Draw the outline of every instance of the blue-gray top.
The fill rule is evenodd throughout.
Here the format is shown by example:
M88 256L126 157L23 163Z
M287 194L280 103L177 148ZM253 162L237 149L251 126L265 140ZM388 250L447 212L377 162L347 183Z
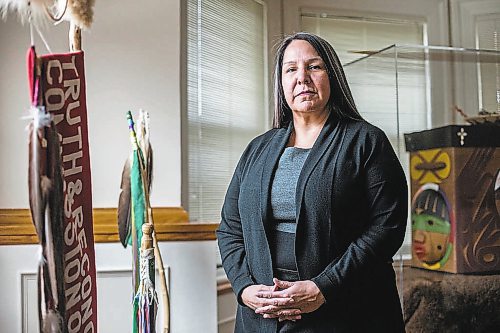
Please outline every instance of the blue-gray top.
M271 205L273 218L278 221L275 225L276 230L292 233L295 233L296 223L295 225L296 213L296 202L295 204L297 182L304 163L309 153L310 149L299 148L295 147L286 147L280 158L276 172L272 183L271 194ZM281 223L279 223L280 220L286 220Z

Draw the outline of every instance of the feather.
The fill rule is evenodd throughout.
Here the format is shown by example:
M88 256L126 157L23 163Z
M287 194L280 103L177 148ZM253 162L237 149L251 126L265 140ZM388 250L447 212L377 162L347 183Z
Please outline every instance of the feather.
M23 24L29 21L31 15L32 20L42 25L46 25L48 21L47 10L50 7L52 12L57 13L53 8L55 1L53 0L0 0L0 13L3 19L5 19L8 12L12 12L18 15L19 18Z
M63 176L59 138L54 122L51 121L50 126L46 129L47 151L47 174L51 181L50 193L48 195L46 217L47 215L46 223L48 227L46 231L47 235L47 262L49 270L54 310L64 318L66 310L64 275L64 204Z
M65 15L65 19L73 22L78 26L82 28L90 28L93 21L93 8L95 4L95 0L68 0L68 6L67 15Z
M41 139L40 118L38 115L39 110L36 108L32 108L33 120L29 125L29 165L28 176L29 198L30 209L33 222L40 242L42 242L44 209L45 204L42 202L40 166L41 162Z
M126 248L131 236L131 202L130 167L130 160L127 159L123 169L121 183L120 187L121 189L118 206L118 225L119 237L122 245Z
M51 310L49 310L43 323L42 333L43 332L51 333L62 332L62 328L61 327L63 321L61 317L57 312Z
M33 107L33 119L29 127L30 131L29 148L29 173L28 177L30 209L41 247L41 254L38 271L39 318L41 327L53 327L54 314L63 319L61 327L65 327L64 257L63 230L64 223L63 208L63 194L62 171L60 152L59 139L53 123L43 107Z
M153 152L152 147L150 141L150 130L149 126L150 122L149 113L141 109L139 114L137 134L138 143L142 153L145 166L145 170L147 195L149 196L151 191L152 186L153 170Z
M74 23L81 28L89 29L93 21L95 0L7 0L0 0L0 14L4 19L9 11L17 14L23 24L31 19L39 25L45 25L49 22L49 18L53 21L67 20Z

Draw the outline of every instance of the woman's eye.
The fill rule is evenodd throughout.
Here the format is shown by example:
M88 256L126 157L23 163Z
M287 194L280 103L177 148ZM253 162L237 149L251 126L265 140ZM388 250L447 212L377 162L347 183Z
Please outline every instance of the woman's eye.
M284 71L287 73L289 73L295 71L295 68L291 67L289 68L288 68Z
M321 69L321 66L319 65L311 65L307 68L314 70L319 69Z

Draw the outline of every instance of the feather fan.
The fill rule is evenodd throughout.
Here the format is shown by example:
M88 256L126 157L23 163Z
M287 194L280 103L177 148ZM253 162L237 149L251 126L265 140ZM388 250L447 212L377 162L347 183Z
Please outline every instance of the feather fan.
M0 13L4 19L9 11L17 13L23 23L29 20L30 14L32 19L38 24L45 25L51 17L55 21L64 20L73 22L81 28L90 28L93 20L93 8L95 4L95 0L0 0Z

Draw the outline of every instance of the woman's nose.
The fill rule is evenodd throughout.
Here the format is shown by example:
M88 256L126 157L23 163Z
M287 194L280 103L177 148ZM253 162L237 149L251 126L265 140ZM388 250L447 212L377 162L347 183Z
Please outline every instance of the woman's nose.
M300 84L305 84L310 83L310 79L308 71L307 72L306 68L301 68L297 70L297 82Z

